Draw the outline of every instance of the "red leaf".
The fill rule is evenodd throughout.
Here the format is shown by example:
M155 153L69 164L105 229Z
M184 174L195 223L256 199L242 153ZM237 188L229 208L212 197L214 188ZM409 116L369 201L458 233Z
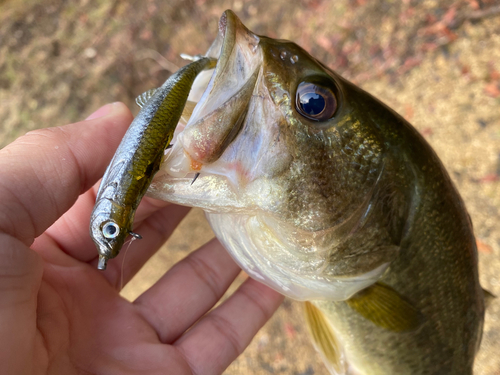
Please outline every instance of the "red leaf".
M477 0L467 0L469 4L473 10L477 10L480 9L480 6Z
M412 106L410 104L406 104L405 107L405 119L407 119L409 121L413 118L414 114L414 110Z
M486 93L487 94L492 97L496 98L500 96L500 90L499 85L495 82L493 83L491 83L485 86L485 89L484 89Z
M479 239L476 239L477 250L482 253L489 254L490 254L493 252L492 247L483 242Z
M421 134L424 136L429 136L433 134L433 132L432 128L424 128L423 130L422 128Z
M286 322L284 325L285 332L287 336L289 339L293 339L296 335L296 331L294 327L290 323Z
M479 179L479 182L485 183L483 182L495 182L499 180L500 180L500 177L496 174L495 173L491 173Z
M447 25L451 24L453 21L456 15L456 9L455 7L451 7L445 14L442 19L442 23L443 22Z
M499 72L493 68L492 67L489 73L489 79L493 81L496 81L500 79L500 72Z

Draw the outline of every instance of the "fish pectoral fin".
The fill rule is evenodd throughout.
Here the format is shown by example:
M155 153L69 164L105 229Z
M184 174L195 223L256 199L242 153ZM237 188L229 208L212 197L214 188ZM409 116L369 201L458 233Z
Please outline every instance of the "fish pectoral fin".
M484 298L485 308L487 308L490 306L494 299L498 298L486 289L481 289L483 290Z
M342 375L346 374L346 362L343 350L330 324L327 320L322 311L310 302L306 301L304 304L305 308L305 315L306 323L314 345L323 358L331 373L337 375Z
M135 100L138 106L142 108L153 95L154 95L157 90L157 88L153 88L139 95Z
M381 283L375 283L375 284L359 292L348 300L345 301L349 306L365 318L377 325L386 329L397 332L410 331L417 329L423 323L423 315L410 303L403 298L400 294L390 287Z
M181 120L187 124L197 104L197 102L189 101L189 99L186 103L181 116Z

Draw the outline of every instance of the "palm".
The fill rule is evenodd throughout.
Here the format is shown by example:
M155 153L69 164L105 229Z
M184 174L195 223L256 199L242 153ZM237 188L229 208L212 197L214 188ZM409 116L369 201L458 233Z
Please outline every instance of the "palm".
M114 370L114 373L123 373L125 369L148 370L148 373L164 373L168 369L173 370L173 365L177 366L176 374L190 373L189 367L175 346L166 345L161 342L155 330L133 304L120 297L116 290L96 271L86 264L75 262L74 266L68 267L64 270L54 270L50 266L45 268L45 273L40 290L37 331L38 338L37 357L49 359L47 373L66 374L86 372L95 373L99 370Z
M143 240L132 243L123 267L119 258L110 262L105 272L96 270L97 252L88 234L88 223L95 196L95 188L77 196L91 187L102 173L130 120L130 114L123 105L114 104L109 115L83 123L30 134L0 152L0 168L8 178L0 181L0 333L0 372L8 374L135 373L216 374L222 372L248 344L253 336L283 299L277 293L249 279L225 302L208 313L240 271L217 241L210 242L173 267L162 279L132 303L119 296L119 285L128 281L167 238L187 212L186 208L146 199L137 212L135 230L143 235ZM30 153L26 153L27 148L34 144L38 147Z

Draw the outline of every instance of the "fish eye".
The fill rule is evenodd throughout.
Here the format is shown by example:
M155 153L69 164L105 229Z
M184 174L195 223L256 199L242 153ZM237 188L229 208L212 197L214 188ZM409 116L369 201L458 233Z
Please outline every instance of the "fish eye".
M120 227L114 222L110 221L104 224L102 228L102 232L105 238L107 238L111 239L115 238L119 235L120 231Z
M324 121L330 119L335 113L337 109L337 100L335 94L330 88L322 86L318 84L309 82L303 82L298 85L296 93L296 109L302 116L315 121Z

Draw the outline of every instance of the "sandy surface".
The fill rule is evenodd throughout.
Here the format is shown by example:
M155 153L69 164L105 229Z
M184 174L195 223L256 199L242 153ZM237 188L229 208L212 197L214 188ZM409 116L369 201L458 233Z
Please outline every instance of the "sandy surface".
M121 100L133 107L133 98L147 89L158 86L170 73L183 64L178 53L196 54L204 51L215 36L218 17L226 7L234 9L248 27L258 33L295 41L342 74L387 103L411 122L427 139L442 159L465 201L472 218L479 246L480 274L483 287L500 296L500 17L487 18L484 11L500 5L499 1L390 1L340 0L333 2L317 0L290 2L277 0L270 3L262 1L143 1L139 2L83 0L71 2L51 0L39 6L33 1L12 1L0 1L0 147L30 129L58 125L81 119L106 102ZM307 375L328 374L310 344L303 324L301 304L286 300L277 313L259 333L245 353L227 369L226 374L280 374ZM132 300L151 285L178 260L213 236L201 212L194 209L166 245L123 290L123 295ZM498 299L488 308L482 347L476 361L476 375L500 374L500 303Z

